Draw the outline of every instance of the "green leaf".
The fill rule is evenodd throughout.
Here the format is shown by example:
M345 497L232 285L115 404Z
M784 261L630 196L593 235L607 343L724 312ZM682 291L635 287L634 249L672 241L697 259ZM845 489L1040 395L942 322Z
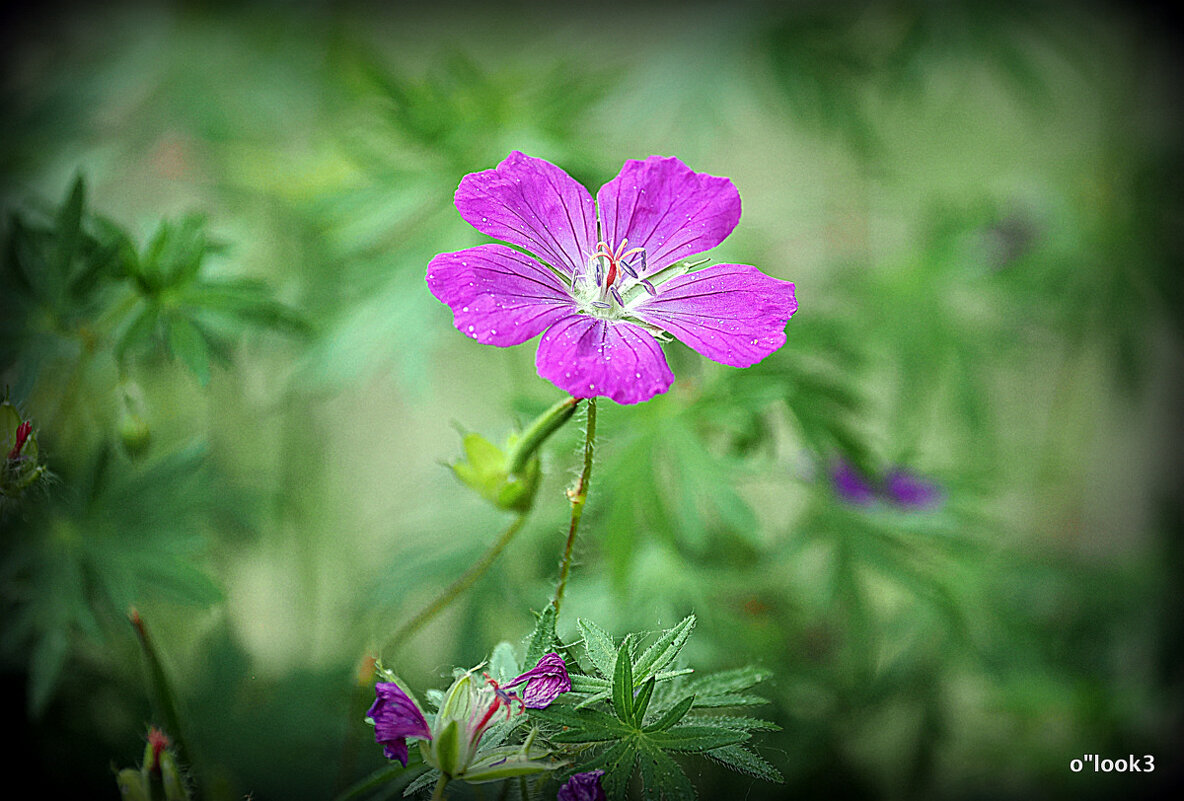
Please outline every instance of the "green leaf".
M489 661L489 671L497 681L504 682L514 678L521 672L520 666L514 653L514 649L511 643L503 641L497 644L492 651Z
M635 726L641 726L652 696L656 680L654 677L650 677L638 692L634 702L634 706L632 720Z
M404 797L411 797L423 790L433 786L438 782L441 774L439 769L431 768L421 774L404 789L403 794Z
M741 745L734 744L705 752L707 757L735 771L767 781L774 783L783 783L784 779L781 773L762 757Z
M782 727L771 721L758 718L732 715L698 715L691 718L694 722L706 725L741 731L780 731Z
M39 640L33 650L30 661L30 677L29 702L31 715L36 718L42 713L55 691L65 665L68 652L68 640L66 631L62 628L54 628L47 631Z
M768 670L751 666L717 672L700 676L688 682L687 689L705 695L717 695L736 692L747 689L769 678L771 674Z
M588 676L581 674L570 673L569 676L572 686L571 691L579 693L595 693L606 692L611 689L611 681L598 677Z
M713 727L689 725L649 734L650 740L665 750L693 752L701 752L742 742L750 737L747 733L728 730L721 730Z
M697 696L696 707L703 708L717 708L739 706L749 706L764 705L770 702L764 697L748 694L735 694L727 693L715 695L703 695Z
M459 742L458 725L456 720L450 720L442 732L440 732L433 744L433 750L439 763L439 768L442 773L449 776L455 775L458 768L457 760L459 753Z
M635 742L630 739L623 739L603 752L596 758L580 766L579 771L604 770L605 774L602 778L602 786L608 798L617 799L625 797L638 755Z
M684 646L694 627L696 619L693 613L673 628L668 630L644 652L633 667L636 674L640 676L648 676L654 674L673 663Z
M693 785L677 762L659 748L645 747L639 751L637 762L641 774L643 797L649 801L692 801L698 796Z
M544 654L554 650L558 640L556 630L557 613L553 605L549 604L538 616L535 627L526 642L524 664L534 666Z
M693 694L682 699L673 707L666 712L655 722L644 729L647 732L655 732L667 730L680 721L688 712L693 706L695 699Z
M613 675L612 700L614 709L619 719L626 722L632 722L634 713L633 678L631 660L627 640L622 642L617 654Z
M616 659L616 648L610 636L602 629L593 622L579 619L577 625L583 635L585 651L597 671L606 679L611 679L614 675L614 670Z
M80 174L75 180L66 201L58 212L56 223L56 239L57 251L54 267L63 284L69 273L71 263L78 249L81 237L81 225L83 209L85 201L85 183Z
M169 318L167 324L167 339L170 353L184 363L197 378L201 386L207 385L210 377L210 350L207 340L199 328L187 318L177 315Z
M598 742L619 739L636 731L631 726L602 711L593 709L571 709L554 704L546 709L530 709L529 714L533 718L560 726L562 730L549 738L554 742Z

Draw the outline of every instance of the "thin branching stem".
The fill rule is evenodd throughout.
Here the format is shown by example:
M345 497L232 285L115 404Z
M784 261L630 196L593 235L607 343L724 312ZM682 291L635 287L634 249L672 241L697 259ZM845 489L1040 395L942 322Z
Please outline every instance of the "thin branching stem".
M595 449L596 398L588 399L583 469L575 486L568 490L567 494L571 504L571 516L569 530L562 561L559 580L552 603L558 616L570 570L574 546L589 488Z
M383 654L391 654L429 621L446 608L477 581L489 568L525 523L528 514L524 512L518 515L480 559L443 591L427 606L415 615L395 632L382 650Z

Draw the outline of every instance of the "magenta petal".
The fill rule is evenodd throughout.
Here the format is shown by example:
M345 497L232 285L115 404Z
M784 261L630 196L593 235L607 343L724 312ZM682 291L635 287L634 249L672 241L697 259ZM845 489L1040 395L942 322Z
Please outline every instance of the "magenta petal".
M718 245L732 232L740 219L741 207L738 191L729 179L694 172L678 159L652 156L643 161L628 160L619 175L601 188L597 196L603 239L613 248L618 247L623 238L628 238L628 248L645 247L647 274Z
M415 703L395 682L378 682L375 687L376 699L366 714L375 724L375 741L384 746L384 755L389 759L396 759L405 765L409 756L405 737L417 737L431 740L431 733L425 718Z
M462 217L479 231L525 249L560 270L570 273L577 268L582 268L596 248L596 226L595 209L590 193L561 169L541 159L531 158L515 150L496 168L466 175L462 180L455 195L455 204Z
M670 333L699 353L718 362L735 367L749 367L785 344L785 326L797 307L793 283L770 277L748 265L720 264L684 275L661 284L655 297L647 297L629 309L633 315Z
M504 686L508 689L525 682L527 686L519 693L525 707L539 709L546 708L561 694L571 689L571 681L566 669L566 663L558 653L552 652L543 656L532 669L520 675Z
M565 286L553 272L530 258L504 245L490 244L455 252L438 255L429 263L426 280L433 295L453 310L455 328L482 343L503 346L517 345L537 335L555 322L571 313L575 305Z
M573 396L579 398L604 396L623 404L639 403L667 390L674 379L660 347L652 335L639 326L621 321L608 321L584 315L573 314L557 323L542 336L536 358L536 364L539 374Z

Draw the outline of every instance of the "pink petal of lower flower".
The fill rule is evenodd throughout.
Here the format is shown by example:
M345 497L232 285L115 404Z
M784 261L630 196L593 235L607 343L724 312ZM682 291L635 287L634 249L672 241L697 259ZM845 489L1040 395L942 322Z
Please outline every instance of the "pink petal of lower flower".
M646 251L646 275L680 260L708 250L722 242L736 226L742 213L738 191L729 179L694 172L677 158L652 156L643 161L627 160L618 176L604 185L596 195L603 238L611 247L617 247L624 238L628 238L628 248L643 247Z
M542 336L536 358L536 364L539 374L576 398L584 398L604 396L623 404L639 403L667 390L674 379L660 347L652 335L638 325L620 321L608 321L584 315L573 314L557 323Z
M517 345L537 335L558 320L572 313L575 303L562 282L548 269L532 259L504 245L490 244L455 252L438 255L430 262L427 272L427 282L432 294L453 310L455 328L482 343L503 346Z
M665 330L702 355L724 364L737 367L748 367L760 361L786 343L785 326L797 307L793 283L766 276L754 267L745 265L720 264L678 277L661 285L656 296L646 298L629 310L636 317Z
M560 168L541 159L529 157L515 150L496 168L466 175L455 192L455 205L463 218L481 232L523 248L558 269L570 273L577 268L581 269L596 248L596 224L595 209L590 193Z

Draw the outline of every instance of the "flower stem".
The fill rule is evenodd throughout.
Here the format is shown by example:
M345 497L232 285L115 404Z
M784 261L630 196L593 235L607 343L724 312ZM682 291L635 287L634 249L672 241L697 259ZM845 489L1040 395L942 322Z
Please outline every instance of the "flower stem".
M134 607L129 610L128 617L133 627L147 663L153 700L163 720L163 728L174 744L177 759L194 771L192 757L186 745L182 730L176 694L166 673L158 651L138 611Z
M521 435L507 456L507 470L510 475L517 475L523 472L528 461L548 437L562 426L574 413L579 403L579 398L569 397L556 403L536 419Z
M569 530L561 565L560 576L552 604L557 616L561 605L570 569L573 550L589 487L595 450L596 398L589 398L587 406L587 414L583 469L576 485L567 492L571 505L571 516Z
M527 512L518 515L480 559L450 585L427 606L414 616L395 632L382 650L383 654L393 652L402 644L476 582L488 569L521 528L527 519Z
M448 781L447 777L443 773L436 784L431 797L431 801L442 801L444 798L444 788Z

